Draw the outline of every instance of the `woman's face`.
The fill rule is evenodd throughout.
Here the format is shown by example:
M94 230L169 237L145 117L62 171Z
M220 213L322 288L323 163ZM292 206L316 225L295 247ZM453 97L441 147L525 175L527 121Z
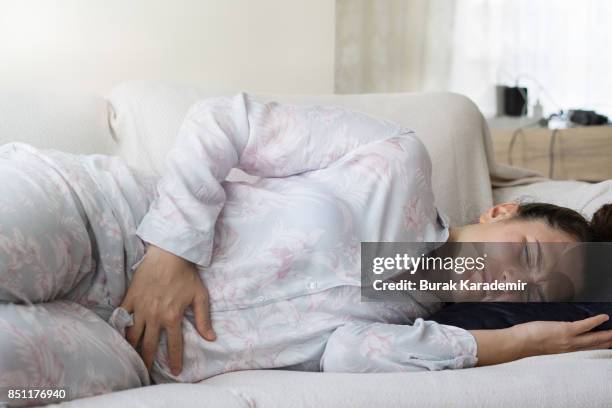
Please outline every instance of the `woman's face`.
M556 301L571 298L577 290L581 289L583 272L581 250L577 247L575 238L568 234L552 227L544 221L536 220L522 220L514 218L518 206L514 204L505 204L493 208L481 216L480 223L466 227L455 241L464 242L461 251L471 252L472 256L485 254L485 269L469 271L461 275L451 273L452 279L458 281L466 279L475 283L487 282L512 283L525 282L524 289L516 291L458 290L453 292L454 301Z

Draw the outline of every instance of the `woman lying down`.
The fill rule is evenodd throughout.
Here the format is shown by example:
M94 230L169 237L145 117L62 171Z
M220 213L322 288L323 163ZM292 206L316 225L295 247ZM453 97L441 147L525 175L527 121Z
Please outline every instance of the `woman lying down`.
M14 143L1 146L0 155L0 386L68 386L71 398L142 386L153 382L196 382L218 374L238 370L276 368L338 372L383 372L455 369L506 362L529 356L612 346L611 331L588 332L608 319L605 314L574 322L532 322L507 329L470 331L425 320L438 306L434 296L400 303L360 301L360 245L361 241L434 242L564 242L592 241L602 237L597 227L572 210L547 204L501 204L485 212L478 224L450 227L436 207L431 185L431 163L427 151L412 131L359 113L331 107L263 104L242 93L234 97L202 100L190 109L173 149L168 154L164 176L158 181L129 169L119 158L101 155L76 155ZM262 178L253 184L223 182L233 167ZM596 216L600 220L609 216L604 207Z

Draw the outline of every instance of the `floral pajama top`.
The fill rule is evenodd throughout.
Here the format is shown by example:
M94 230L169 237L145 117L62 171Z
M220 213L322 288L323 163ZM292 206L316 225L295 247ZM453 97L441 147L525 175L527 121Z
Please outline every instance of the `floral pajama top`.
M197 334L189 312L183 323L185 353L182 373L176 377L170 374L163 335L152 377L158 382L180 381L193 382L227 371L267 368L283 368L345 372L378 372L453 369L473 366L476 362L476 342L470 332L423 319L440 305L426 294L408 303L360 302L360 245L362 241L446 242L449 230L444 217L436 210L431 184L431 162L425 147L412 131L367 115L335 107L299 106L260 102L243 93L233 97L205 99L191 107L172 150L167 155L165 172L160 179L150 207L135 232L142 239L197 264L201 276L210 293L213 324L218 340L208 343ZM260 178L254 183L224 181L233 167ZM129 323L124 309L117 308L109 321L120 331Z

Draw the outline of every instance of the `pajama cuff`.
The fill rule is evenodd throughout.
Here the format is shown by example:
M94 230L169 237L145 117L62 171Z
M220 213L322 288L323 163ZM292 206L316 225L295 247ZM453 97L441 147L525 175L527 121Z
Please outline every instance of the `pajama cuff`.
M204 267L210 264L212 254L213 232L204 233L191 229L180 228L149 212L145 216L136 231L136 235L144 241L163 249L191 262Z
M454 361L455 368L467 368L474 367L477 363L477 344L474 336L468 331L458 327L445 325L441 325L445 331L454 356L455 356Z

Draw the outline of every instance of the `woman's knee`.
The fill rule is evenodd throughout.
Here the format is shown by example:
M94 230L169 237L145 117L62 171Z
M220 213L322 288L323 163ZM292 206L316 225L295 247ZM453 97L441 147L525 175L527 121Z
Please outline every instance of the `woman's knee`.
M92 245L79 202L68 185L56 174L50 174L50 167L33 160L23 160L0 158L0 301L11 302L42 302L59 298L68 293L94 266L92 256Z
M66 388L70 399L141 386L149 384L149 378L144 364L134 349L113 329L95 314L82 306L71 302L60 301L31 306L10 304L0 306L0 387L59 387Z

